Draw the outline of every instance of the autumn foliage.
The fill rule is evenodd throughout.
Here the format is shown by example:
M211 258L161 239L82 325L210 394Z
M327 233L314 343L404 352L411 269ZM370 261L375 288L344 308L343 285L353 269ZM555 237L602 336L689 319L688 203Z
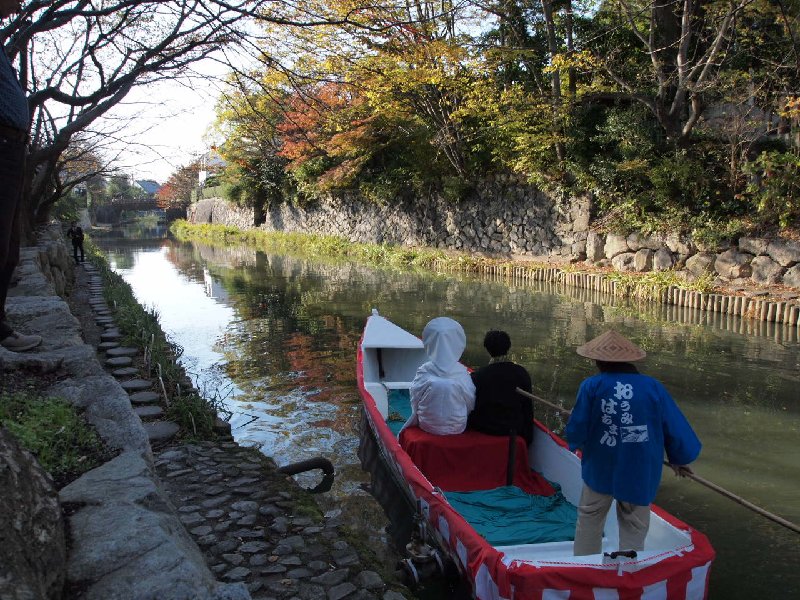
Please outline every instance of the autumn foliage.
M198 187L198 180L200 165L198 161L194 161L188 165L181 167L172 174L156 194L156 198L158 206L165 209L185 208L191 201L192 191Z
M800 154L800 134L794 98L800 83L797 42L800 6L766 0L707 1L677 4L608 1L599 4L544 0L540 3L462 3L413 1L401 4L360 6L351 2L312 1L297 9L327 16L329 23L286 30L275 24L265 27L262 68L235 80L220 109L220 130L228 137L221 151L228 161L228 180L240 184L239 197L258 205L272 189L272 197L311 198L322 193L354 191L377 202L393 202L433 192L458 201L483 178L509 174L537 185L597 194L600 210L613 216L622 228L696 228L712 220L748 216L754 206L766 221L785 222L797 207L778 216L761 209L765 188L758 183L766 151L777 165L779 156ZM261 191L248 197L243 191L254 187Z

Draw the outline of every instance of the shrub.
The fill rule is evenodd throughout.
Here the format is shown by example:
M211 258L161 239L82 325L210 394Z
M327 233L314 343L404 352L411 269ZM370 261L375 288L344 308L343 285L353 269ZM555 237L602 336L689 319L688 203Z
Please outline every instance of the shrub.
M0 423L10 431L37 459L44 469L50 473L57 481L71 475L76 475L92 469L100 463L104 448L97 434L82 418L75 409L65 400L41 397L33 392L25 390L11 393L0 392Z
M783 228L800 221L800 158L793 152L763 151L754 161L745 164L744 171L752 178L745 193L747 199L756 209L758 218L761 224L776 222Z

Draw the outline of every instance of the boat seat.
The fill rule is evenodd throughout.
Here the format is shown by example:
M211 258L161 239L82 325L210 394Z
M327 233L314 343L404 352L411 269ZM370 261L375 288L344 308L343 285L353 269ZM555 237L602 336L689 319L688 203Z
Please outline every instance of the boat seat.
M428 433L417 427L409 427L401 432L399 440L402 447L414 463L432 484L446 491L469 491L493 489L507 485L507 471L509 438L505 436L494 436L470 430L458 435L437 435ZM545 478L529 468L528 451L524 438L516 437L516 458L513 484L531 494L550 496L556 491Z
M410 389L412 382L398 381L385 381L381 382L388 390L396 389Z
M380 413L385 420L388 416L388 390L397 390L410 389L411 382L399 381L382 381L380 382L367 382L364 384L365 388L375 400L376 406Z

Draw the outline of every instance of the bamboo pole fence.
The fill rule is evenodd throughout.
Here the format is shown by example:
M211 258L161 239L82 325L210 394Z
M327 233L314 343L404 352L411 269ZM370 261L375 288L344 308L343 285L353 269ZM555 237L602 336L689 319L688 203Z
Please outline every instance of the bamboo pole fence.
M582 301L602 303L603 296L646 303L659 304L680 310L668 310L668 316L678 321L711 325L744 334L771 337L779 341L800 339L800 298L782 300L763 297L764 293L735 294L706 293L673 285L667 286L628 284L604 274L567 271L557 267L541 266L532 267L511 265L506 263L493 263L485 265L475 265L468 268L469 272L486 276L494 280L509 280L517 284L545 284L554 291L564 291L568 288L589 292L580 294ZM453 272L465 270L463 266L441 262L434 265L435 270Z

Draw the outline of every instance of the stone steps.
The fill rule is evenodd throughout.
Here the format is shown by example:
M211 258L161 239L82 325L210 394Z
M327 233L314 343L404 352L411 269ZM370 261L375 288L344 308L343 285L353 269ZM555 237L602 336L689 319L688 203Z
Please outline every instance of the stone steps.
M135 376L139 374L139 369L132 367L122 367L112 371L112 375L117 378L130 377Z
M155 392L151 391L141 391L133 393L129 396L132 405L144 405L158 403L161 398L159 394Z
M139 353L138 349L130 347L116 347L110 349L106 351L106 355L110 357L131 357L135 356Z
M114 368L125 367L131 366L133 362L132 358L128 356L116 356L118 357L113 357L106 360L105 363L106 366Z
M148 420L153 420L161 418L164 414L163 410L160 406L154 405L143 405L143 406L134 407L134 411L143 421Z
M91 276L89 284L90 297L88 303L95 315L95 323L103 330L100 334L101 341L97 350L105 351L106 357L104 365L111 370L113 376L119 379L133 377L119 382L123 389L128 393L133 410L142 421L151 446L157 446L165 444L172 440L180 431L179 425L173 422L161 420L164 416L164 409L160 406L161 396L152 390L153 382L145 378L137 377L141 372L133 365L135 356L140 354L140 349L120 345L122 334L117 327L110 306L103 296L103 285L100 277Z
M142 391L150 389L153 385L151 381L144 379L133 379L121 383L122 387L128 392L133 392Z
M152 445L159 445L164 444L172 440L176 436L180 429L176 423L169 421L154 421L143 423L143 426L149 438Z

